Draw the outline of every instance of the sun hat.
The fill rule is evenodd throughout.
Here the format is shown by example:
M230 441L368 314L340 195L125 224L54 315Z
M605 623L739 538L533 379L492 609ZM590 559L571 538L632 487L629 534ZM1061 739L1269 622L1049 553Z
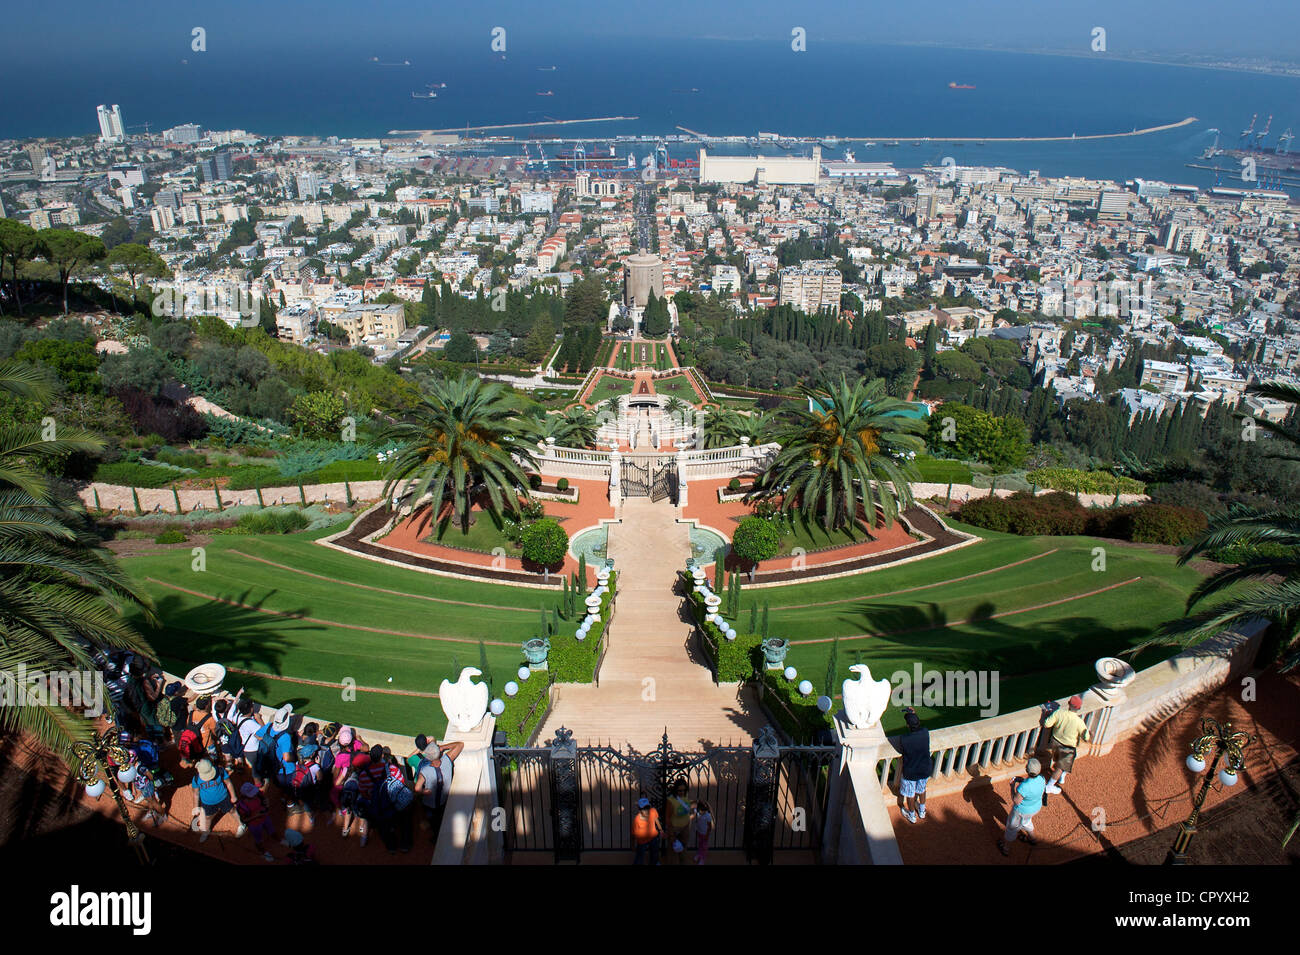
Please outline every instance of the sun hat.
M316 744L311 742L304 742L299 745L298 750L300 758L305 759L310 759L316 755L320 747Z
M1031 758L1027 761L1026 768L1027 772L1032 776L1036 776L1040 774L1041 770L1041 762L1036 758Z
M210 781L216 778L217 772L215 767L212 762L206 759L200 759L195 766L197 774L202 781Z
M1068 702L1070 709L1075 710L1081 709L1082 705L1082 698L1078 694L1070 698Z
M430 742L423 750L424 757L430 761L435 761L440 760L442 753L441 749L437 742Z
M650 799L643 797L638 800L637 805L639 809L644 809L650 806Z
M303 836L301 832L297 830L290 829L285 832L285 836L281 844L288 847L293 848L300 846L303 842Z
M241 795L250 798L258 795L260 791L254 782L246 782L241 786L240 791Z
M337 739L344 746L349 745L353 742L354 736L353 730L349 727L344 726L339 732Z
M292 704L286 703L274 713L272 724L272 730L278 733L287 730L291 719L293 715L293 709Z

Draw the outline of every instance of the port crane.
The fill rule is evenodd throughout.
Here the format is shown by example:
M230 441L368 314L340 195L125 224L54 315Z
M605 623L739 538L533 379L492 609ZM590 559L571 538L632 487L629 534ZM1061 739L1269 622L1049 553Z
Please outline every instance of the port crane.
M1249 126L1244 130L1241 133L1240 139L1243 146L1248 146L1250 137L1253 133L1258 113L1252 115Z
M1262 131L1256 134L1254 146L1257 149L1261 148L1262 144L1267 137L1271 128L1272 114L1270 114Z

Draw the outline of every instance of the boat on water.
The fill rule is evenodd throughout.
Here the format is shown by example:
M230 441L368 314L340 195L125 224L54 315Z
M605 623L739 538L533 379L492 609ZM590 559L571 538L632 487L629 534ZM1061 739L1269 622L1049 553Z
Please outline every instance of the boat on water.
M447 87L447 83L435 83L431 82L431 83L426 84L426 89L432 90L433 89L444 89Z
M888 148L894 148L900 145L899 141L890 141L882 143L882 146Z
M535 95L542 96L552 96L555 94L550 89L545 91L538 91Z
M437 97L436 92L419 92L411 91L411 97L417 99L432 99Z
M552 66L539 67L538 70L541 71L554 71L558 68L554 65L550 65Z
M972 84L959 84L955 82L950 82L948 85L949 89L960 90L972 90L976 89L976 86Z

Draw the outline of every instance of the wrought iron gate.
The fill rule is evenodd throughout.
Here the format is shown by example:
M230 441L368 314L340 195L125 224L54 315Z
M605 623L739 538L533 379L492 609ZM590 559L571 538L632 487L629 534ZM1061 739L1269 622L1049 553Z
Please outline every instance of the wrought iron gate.
M639 465L629 461L623 465L623 488L625 496L632 497L642 497L651 495L652 480L650 468L648 464Z
M653 475L650 494L652 501L656 502L670 496L676 502L676 469L674 464L665 464L656 470Z
M690 799L707 801L716 824L710 848L745 851L748 860L770 864L776 850L820 850L837 750L833 747L781 746L768 727L751 746L722 746L695 753L676 751L665 734L657 748L645 754L603 746L577 746L570 731L561 727L548 747L494 750L500 805L505 814L505 851L552 851L557 861L579 861L583 852L606 851L632 852L631 823L637 801L643 793L663 815L667 799L677 781L686 781Z

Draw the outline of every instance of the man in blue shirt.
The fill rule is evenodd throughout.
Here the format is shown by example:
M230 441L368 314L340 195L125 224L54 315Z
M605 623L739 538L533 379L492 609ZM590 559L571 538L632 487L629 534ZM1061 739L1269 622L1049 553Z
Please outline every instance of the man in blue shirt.
M1005 856L1010 855L1009 844L1021 837L1032 846L1037 843L1032 835L1033 829L1032 818L1043 808L1043 794L1047 785L1041 776L1041 765L1038 759L1030 758L1026 765L1027 777L1013 782L1013 800L1004 835L998 842L999 851Z
M902 757L900 771L901 780L900 793L904 800L903 815L911 824L926 817L925 795L928 779L933 769L933 764L928 730L923 727L916 713L910 706L904 709L904 716L909 732L901 737L898 748Z

